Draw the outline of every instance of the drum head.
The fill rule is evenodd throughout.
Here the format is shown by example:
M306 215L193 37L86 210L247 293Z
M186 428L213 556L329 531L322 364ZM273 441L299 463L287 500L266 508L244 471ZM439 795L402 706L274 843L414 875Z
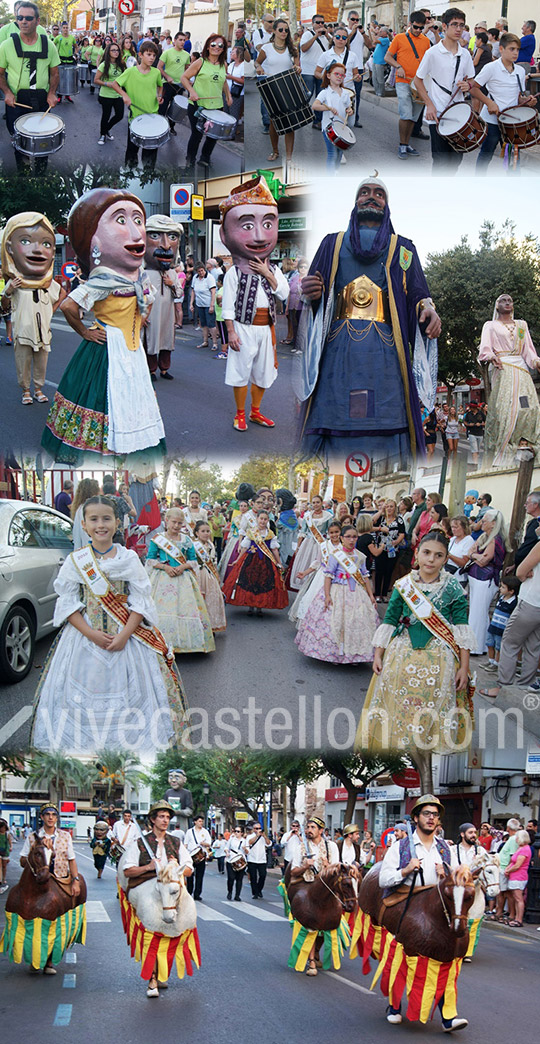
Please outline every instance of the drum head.
M471 114L471 107L465 102L461 102L451 106L443 116L439 119L438 128L438 133L443 136L447 136L453 134L461 129L467 122Z
M223 126L230 126L236 124L236 119L227 113L219 109L217 110L199 109L199 115L203 116L205 120L210 120L214 123Z
M337 119L332 119L331 125L335 133L344 141L353 145L356 141L354 133L349 126L344 123L344 122Z
M169 126L167 118L156 113L154 114L142 114L134 118L131 123L131 129L137 134L143 137L155 137L169 132Z
M20 133L35 136L44 135L48 136L56 133L64 128L64 123L61 118L52 113L45 114L37 112L23 115L15 121L15 129Z
M526 106L512 106L499 113L499 120L505 124L518 124L536 121L537 111L531 108L527 108Z

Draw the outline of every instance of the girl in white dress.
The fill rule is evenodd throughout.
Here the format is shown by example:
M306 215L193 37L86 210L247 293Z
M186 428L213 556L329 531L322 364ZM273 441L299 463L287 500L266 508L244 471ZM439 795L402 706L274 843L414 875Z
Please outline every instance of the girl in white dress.
M156 628L157 616L150 592L150 583L136 553L112 542L116 526L114 509L108 497L94 496L84 504L82 525L90 541L85 547L70 554L61 568L54 586L58 595L53 622L63 628L52 647L37 690L31 738L31 744L39 750L60 751L70 755L88 756L101 749L130 750L145 758L174 743L178 738L186 708L180 680L161 634Z
M199 560L198 583L208 611L213 632L224 631L227 624L224 603L219 576L217 569L217 557L210 526L207 522L200 521L195 524L195 532L194 549Z

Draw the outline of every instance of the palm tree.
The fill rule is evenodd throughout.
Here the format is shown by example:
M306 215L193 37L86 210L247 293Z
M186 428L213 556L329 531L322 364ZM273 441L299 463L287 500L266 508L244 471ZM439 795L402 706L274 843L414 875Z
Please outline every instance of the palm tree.
M127 752L104 749L97 753L93 763L92 775L95 782L97 769L99 783L106 786L108 796L112 793L113 789L119 787L123 788L127 785L136 790L141 782L144 774L138 759Z
M88 787L95 772L88 773L89 766L74 758L67 757L59 753L36 752L29 758L26 773L25 788L29 790L44 787L48 790L54 789L57 800L64 799L67 786Z

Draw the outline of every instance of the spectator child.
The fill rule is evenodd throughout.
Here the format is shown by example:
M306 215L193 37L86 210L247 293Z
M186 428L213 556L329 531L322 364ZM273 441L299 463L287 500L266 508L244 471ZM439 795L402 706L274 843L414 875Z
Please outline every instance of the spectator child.
M510 616L517 605L517 594L521 585L520 579L513 575L507 575L502 578L499 586L500 596L493 611L490 624L488 628L488 652L489 662L485 669L491 671L496 671L499 659L502 637Z

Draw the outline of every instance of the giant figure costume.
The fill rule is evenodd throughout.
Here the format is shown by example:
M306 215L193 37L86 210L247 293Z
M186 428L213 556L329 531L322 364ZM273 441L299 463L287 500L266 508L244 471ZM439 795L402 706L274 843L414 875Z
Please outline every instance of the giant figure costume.
M309 276L320 272L324 285L322 297L304 309L299 331L301 354L294 388L302 405L300 437L304 448L313 452L346 454L363 450L372 455L424 454L425 448L420 402L431 411L434 404L437 379L437 343L421 331L420 317L425 308L434 309L414 243L394 232L387 200L379 227L363 227L358 210L358 199L364 185L385 186L376 178L368 178L360 185L347 231L325 236L311 265Z

